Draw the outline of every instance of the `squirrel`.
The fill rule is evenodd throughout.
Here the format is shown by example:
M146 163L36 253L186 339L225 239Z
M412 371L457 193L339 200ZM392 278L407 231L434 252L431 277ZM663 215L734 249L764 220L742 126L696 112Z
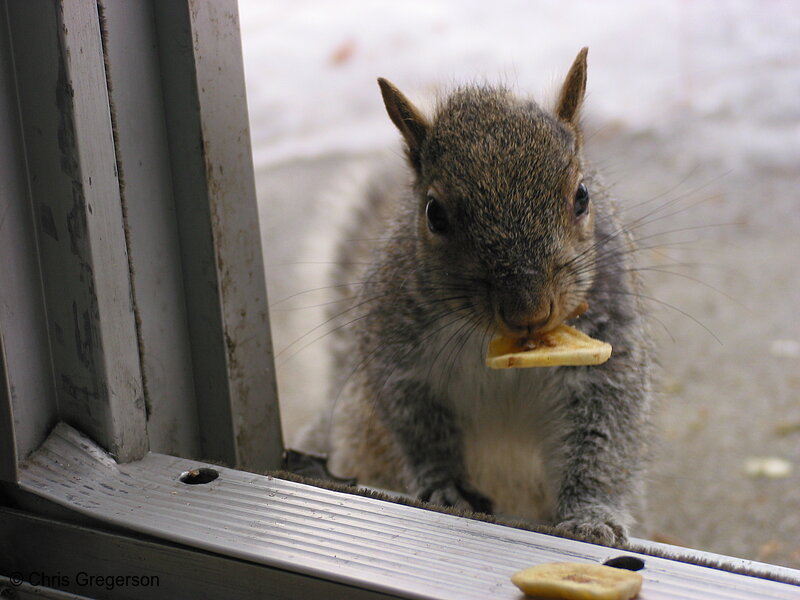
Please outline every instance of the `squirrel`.
M580 115L586 88L587 48L581 49L570 69L551 112L503 87L476 85L458 88L440 101L432 117L426 116L388 80L378 80L387 113L403 137L406 161L376 175L340 248L338 282L361 280L335 330L334 371L338 390L327 411L300 433L299 447L327 455L330 472L364 483L412 494L423 501L467 510L516 516L554 525L556 532L603 544L625 543L642 498L650 427L652 356L641 300L641 284L629 262L635 247L628 231L620 224L614 199L584 157ZM603 365L490 370L483 363L489 339L497 332L519 339L552 329L573 316L585 302L589 308L572 326L613 345L612 357ZM354 255L352 237L375 244L362 258ZM355 270L364 256L371 263L361 275Z

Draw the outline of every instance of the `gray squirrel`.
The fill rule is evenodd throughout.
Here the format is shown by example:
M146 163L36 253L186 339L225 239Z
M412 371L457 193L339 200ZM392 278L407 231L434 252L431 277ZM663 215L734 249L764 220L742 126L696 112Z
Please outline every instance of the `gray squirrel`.
M487 513L496 512L554 524L558 532L601 543L624 543L641 499L650 428L652 362L641 299L641 286L630 264L633 242L598 174L585 162L579 117L586 86L587 48L578 52L551 113L501 87L467 86L451 92L428 118L385 78L378 81L388 115L403 136L407 164L378 173L364 193L364 200L340 247L337 282L360 283L336 322L335 391L327 411L299 435L300 448L327 454L331 473L380 487L408 492L426 502ZM573 316L585 302L589 309L571 325L614 346L611 358L602 366L491 370L483 366L488 341L497 331L518 339L551 329ZM356 239L369 240L369 251L354 249Z

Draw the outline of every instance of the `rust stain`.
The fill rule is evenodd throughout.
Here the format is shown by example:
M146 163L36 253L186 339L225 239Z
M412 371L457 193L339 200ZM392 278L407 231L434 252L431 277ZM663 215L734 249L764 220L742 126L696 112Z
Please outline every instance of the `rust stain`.
M332 66L341 66L350 61L354 55L357 45L354 39L350 38L350 39L345 40L336 47L330 55L328 61Z

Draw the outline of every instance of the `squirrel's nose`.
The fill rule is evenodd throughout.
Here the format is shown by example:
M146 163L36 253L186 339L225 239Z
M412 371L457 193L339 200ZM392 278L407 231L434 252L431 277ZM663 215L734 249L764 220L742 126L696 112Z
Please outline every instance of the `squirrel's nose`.
M504 306L499 307L499 316L503 324L508 330L508 332L515 336L523 336L532 334L546 325L550 319L553 312L553 303L549 300L543 300L538 307L532 310L528 309Z

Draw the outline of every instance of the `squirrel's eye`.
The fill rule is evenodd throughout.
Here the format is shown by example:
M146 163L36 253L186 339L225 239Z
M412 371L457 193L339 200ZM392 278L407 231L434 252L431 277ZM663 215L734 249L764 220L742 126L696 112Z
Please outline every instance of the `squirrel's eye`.
M446 232L449 228L449 220L445 209L441 203L436 198L429 194L426 209L426 213L428 228L433 233L441 234Z
M576 192L574 202L574 214L577 218L583 215L588 211L589 203L589 199L590 199L588 190L584 183L581 183Z

